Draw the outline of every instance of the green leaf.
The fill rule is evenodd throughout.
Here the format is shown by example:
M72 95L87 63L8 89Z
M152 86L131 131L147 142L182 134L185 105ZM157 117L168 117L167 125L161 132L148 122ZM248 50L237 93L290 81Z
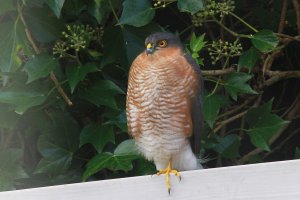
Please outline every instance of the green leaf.
M226 77L224 86L226 90L234 100L237 100L237 94L240 93L257 94L257 92L252 89L246 82L252 78L252 75L251 75L244 73L237 72L229 75Z
M207 43L204 40L204 38L205 34L200 35L202 36L196 37L194 33L193 32L192 37L190 43L190 47L192 51L192 52L196 53L194 52L199 52L204 46Z
M118 25L125 24L131 25L136 27L140 27L145 25L149 23L153 18L155 14L155 12L151 5L150 1L144 0L125 0L123 3L123 11L120 19Z
M104 66L111 63L115 62L119 63L124 66L125 66L129 65L128 60L125 58L127 57L126 53L126 49L124 43L123 30L118 26L116 27L112 27L105 29L103 37L104 54L101 66Z
M106 19L106 17L109 13L111 10L109 3L105 1L101 0L94 0L94 1L89 3L88 6L88 13L96 19L99 24L101 24L103 19Z
M204 99L204 104L203 109L204 119L208 124L210 128L213 128L215 121L221 107L222 102L224 99L219 95L213 94L215 95L206 96Z
M11 91L0 90L0 102L3 103L11 104L16 106L15 111L15 112L19 114L23 114L26 110L34 106L40 105L46 100L46 96L43 94L38 92L22 91Z
M38 55L31 59L27 62L26 63L24 67L28 75L28 78L27 83L29 83L37 79L42 78L48 76L53 69L59 67L59 65L58 61L51 56L47 54L40 54L42 55Z
M66 77L67 75L69 86L70 84L71 92L73 93L77 85L80 81L84 80L86 76L88 73L97 71L97 66L93 63L88 63L83 66L67 66L66 69Z
M203 0L178 0L177 5L180 11L183 12L190 12L192 15L201 10L203 10L204 6L203 5Z
M115 143L115 138L113 130L113 127L109 125L94 124L90 124L90 125L85 126L81 132L80 137L80 147L83 145L88 143L92 144L99 154L100 153L101 153L106 144L110 142L113 143Z
M116 149L114 153L114 154L106 152L107 153L102 153L95 156L87 163L87 167L85 171L83 176L83 180L87 180L87 178L96 173L106 168L113 171L121 170L127 172L127 171L132 170L132 160L134 160L140 157L137 152L134 142L131 140L127 140L119 144L119 145Z
M22 167L20 163L20 161L22 154L22 150L20 149L5 149L0 151L0 191L17 189L15 187L15 182L14 182L16 179L27 178L28 176Z
M9 21L2 23L0 23L1 28L0 31L0 53L1 51L0 58L0 70L3 72L7 72L9 73L14 72L20 67L22 62L21 61L19 57L19 53L23 53L26 54L30 52L27 42L27 40L23 25L21 24L19 20L15 21ZM5 86L8 80L8 77L4 76L4 84Z
M58 19L60 17L62 8L64 4L65 0L44 0L46 4L50 7Z
M245 121L249 126L248 133L250 137L252 144L259 148L269 151L270 149L268 143L272 136L276 134L283 125L287 123L287 121L282 120L280 117L276 115L271 113L272 101L272 100L267 103L256 108L253 108L248 111L245 117Z
M226 136L222 138L217 138L218 142L215 146L214 144L213 150L219 153L223 156L227 158L235 158L240 156L239 151L240 143L240 139L238 135L234 134L229 134L231 135L226 135Z
M279 41L278 37L270 30L262 30L260 31L254 35L251 39L252 44L258 49L262 52L268 52L274 50L274 48L278 45Z
M115 155L128 155L135 156L139 155L138 149L137 148L135 144L135 142L133 139L129 139L124 141L118 145L114 152Z
M100 80L96 82L89 88L80 90L80 97L98 106L102 105L117 109L117 105L114 96L118 94L124 94L123 90L121 89L115 84L111 81L107 80Z
M20 118L20 115L16 114L8 105L4 104L0 104L0 128L13 129L14 129L17 123Z
M102 61L101 66L104 66L111 63L119 63L124 68L129 66L139 53L140 53L145 49L144 42L145 38L151 33L161 31L161 29L157 24L151 23L141 28L143 29L130 26L125 26L122 28L118 26L106 29L103 36L104 54Z
M135 175L139 176L146 175L152 175L156 173L157 171L155 165L151 162L143 158L141 158L136 161L135 160L136 165L134 169Z
M121 170L126 172L132 170L132 160L136 158L135 157L129 156L117 156L107 152L106 153L102 153L95 156L89 161L87 165L87 169L85 171L83 176L83 180L86 181L88 177L106 168L113 171Z
M31 8L27 10L25 10L24 16L26 17L26 21L31 32L33 36L38 42L45 43L51 42L57 40L62 37L61 36L61 32L65 29L65 27L62 20L58 19L53 15L51 10L47 8Z
M56 113L49 113L49 117L51 117L52 125L50 129L45 130L43 134L39 137L38 142L38 149L43 157L39 163L35 172L38 173L47 173L51 175L56 175L64 173L69 169L73 156L74 152L78 149L79 139L79 127L77 123L69 114L63 113L58 112Z
M239 58L238 65L238 71L242 68L244 67L249 69L249 71L250 73L252 69L255 65L258 60L259 60L260 56L259 52L254 48L252 46L251 48L244 52L242 54Z
M16 9L15 2L14 2L11 0L1 0L0 13L0 15L5 14L8 12L15 11Z
M128 131L127 124L126 113L124 110L123 112L116 116L112 118L108 121L105 123L109 124L113 124L119 127L123 132L127 132Z

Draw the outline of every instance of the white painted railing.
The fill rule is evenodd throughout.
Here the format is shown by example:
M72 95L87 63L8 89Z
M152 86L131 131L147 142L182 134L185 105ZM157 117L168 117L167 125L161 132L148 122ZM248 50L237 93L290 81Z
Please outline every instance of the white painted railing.
M111 199L118 200L174 200L241 200L300 200L300 160L293 160L291 161L286 161L238 166L182 172L181 171L182 179L180 183L173 175L171 178L171 195L168 194L165 183L165 176L145 176L117 179L55 186L3 192L0 192L0 200L107 200Z

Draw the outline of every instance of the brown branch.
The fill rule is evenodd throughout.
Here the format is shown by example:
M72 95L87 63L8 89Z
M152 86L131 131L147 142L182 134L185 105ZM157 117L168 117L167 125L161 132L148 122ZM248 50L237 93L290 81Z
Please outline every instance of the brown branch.
M270 54L268 54L266 59L264 60L263 69L263 76L265 73L265 71L269 70L271 67L273 63L275 58L281 53L281 52L280 48L279 50L275 51Z
M230 74L236 71L233 67L229 67L231 68L228 68L220 70L202 70L202 74L205 76L216 76Z
M28 28L26 21L24 18L22 11L22 8L19 2L17 5L17 7L18 13L21 20L25 28L25 32L28 40L33 48L36 54L40 54L41 53L40 49L39 49L34 41L31 33ZM69 97L67 95L64 91L62 87L60 85L53 71L51 72L50 73L50 78L53 82L55 85L55 86L60 94L69 106L72 106L73 104Z
M285 117L287 114L291 113L291 110L296 107L294 106L297 105L297 104L300 100L300 94L298 94L291 106L281 115L281 118ZM294 109L297 110L297 109L298 108Z
M268 76L270 76L270 78L264 82L262 86L261 87L262 89L266 87L268 87L279 81L283 79L294 78L300 78L300 71L278 71L266 70L265 73Z
M282 33L284 29L285 25L285 20L287 11L288 1L289 0L283 0L281 13L279 25L278 29L278 33Z
M235 120L244 116L247 112L247 111L248 110L244 111L234 116L232 116L232 117L220 122L216 123L217 127L212 131L215 132L219 131L222 127L231 122Z
M245 102L238 106L233 108L233 109L226 111L226 113L219 115L216 120L218 120L226 116L231 115L239 111L254 100L257 97L255 96L251 97L249 97L249 98L245 100Z
M292 1L296 14L297 23L296 21L297 24L298 33L300 36L300 5L298 1L299 0L292 0Z
M291 36L286 34L280 33L276 33L277 36L280 37L280 41L285 45L287 45L289 42L294 41L300 41L300 35L295 36Z

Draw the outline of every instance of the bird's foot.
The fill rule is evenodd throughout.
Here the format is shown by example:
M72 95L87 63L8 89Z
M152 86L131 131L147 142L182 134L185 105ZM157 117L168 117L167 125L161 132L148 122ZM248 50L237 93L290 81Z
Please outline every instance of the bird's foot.
M162 170L159 170L157 173L158 176L164 174L166 175L166 182L169 195L170 195L171 187L170 180L169 178L170 174L174 174L179 180L179 181L181 180L181 176L179 172L178 171L171 168L171 163L169 163L167 168Z

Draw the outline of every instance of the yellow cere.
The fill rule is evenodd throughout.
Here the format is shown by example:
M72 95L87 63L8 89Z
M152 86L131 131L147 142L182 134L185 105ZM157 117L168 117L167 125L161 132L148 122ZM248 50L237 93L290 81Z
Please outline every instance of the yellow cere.
M150 43L148 43L146 47L147 49L151 49L152 48L152 44Z

